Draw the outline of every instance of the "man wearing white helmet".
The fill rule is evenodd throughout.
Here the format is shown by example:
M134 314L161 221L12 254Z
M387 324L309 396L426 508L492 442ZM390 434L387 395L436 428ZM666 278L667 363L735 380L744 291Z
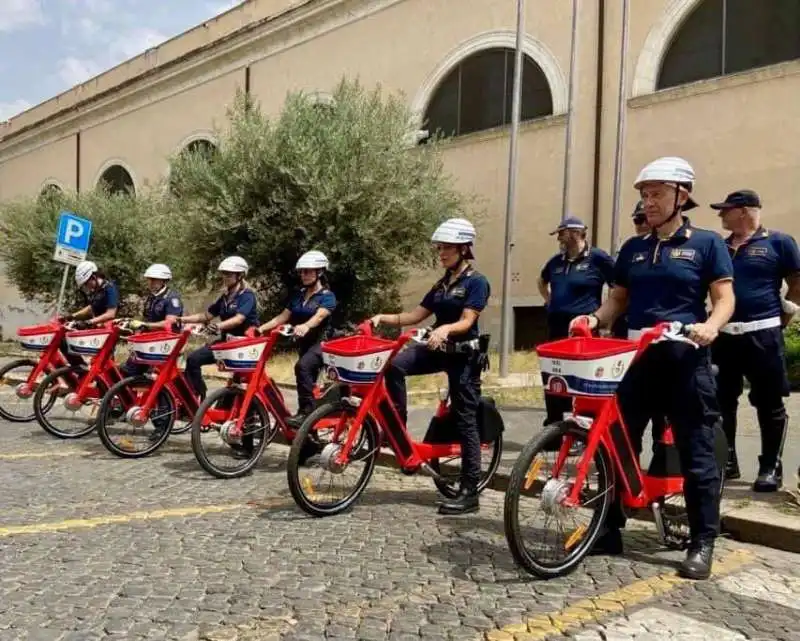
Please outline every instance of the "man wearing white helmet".
M446 221L437 228L431 239L436 246L441 264L446 270L444 277L437 282L413 311L396 314L378 314L371 319L374 325L406 326L417 325L434 314L435 320L427 348L421 345L410 345L394 359L386 372L385 381L387 389L405 424L407 419L406 376L447 372L452 411L461 437L461 480L459 492L455 499L443 501L438 509L441 514L460 514L477 511L479 507L477 488L481 472L480 435L477 418L480 396L480 376L484 356L480 349L478 319L481 312L487 305L491 288L486 277L476 271L469 261L473 257L472 246L476 237L475 227L466 219L454 218Z
M231 256L224 259L219 265L217 271L221 273L225 289L218 299L207 308L206 312L180 317L180 321L186 323L206 323L208 332L221 335L221 340L225 340L228 335L243 337L248 328L257 326L258 322L257 300L254 292L247 284L245 280L249 267L245 259L239 256ZM212 350L206 345L190 353L186 362L185 375L201 399L205 398L207 388L202 376L202 366L213 364L215 360ZM220 318L220 323L210 323L215 318Z
M313 387L324 365L320 342L326 338L331 315L337 307L337 299L329 288L325 273L329 266L328 258L319 250L312 250L305 253L298 259L295 268L299 275L302 286L291 293L286 300L284 310L259 328L262 334L287 323L293 326L298 346L299 358L295 365L298 402L298 413L287 421L295 428L300 426L306 417L313 409Z
M694 227L682 213L696 206L691 196L695 180L693 168L683 158L667 157L655 160L642 169L636 181L651 232L625 241L615 264L615 287L606 301L594 314L584 318L592 327L611 326L618 316L627 310L629 335L636 339L642 330L661 322L676 321L692 326L689 338L701 347L677 341L667 341L652 345L626 373L617 390L622 416L636 450L641 451L643 431L651 415L665 415L673 428L684 480L684 490L691 540L687 555L678 572L691 579L707 579L711 572L714 544L719 528L721 473L715 457L715 434L721 417L708 347L734 311L733 266L721 235ZM607 529L595 545L594 552L622 553L621 529L625 520L617 496L605 524ZM706 310L706 299L710 296L712 307L710 315Z
M142 328L150 330L169 330L178 320L183 312L183 307L180 295L169 287L172 276L171 268L164 264L152 264L146 270L143 276L147 280L148 293L143 306L143 321L133 321L132 325L134 329ZM136 364L131 358L120 368L127 377L143 373L148 369L146 365Z
M101 325L115 318L119 304L119 293L116 284L107 278L93 261L82 261L76 266L75 277L75 282L86 301L86 305L74 313L68 313L61 317L61 321L78 321L75 327L84 329ZM79 365L84 362L81 357L69 354L68 359L72 365Z

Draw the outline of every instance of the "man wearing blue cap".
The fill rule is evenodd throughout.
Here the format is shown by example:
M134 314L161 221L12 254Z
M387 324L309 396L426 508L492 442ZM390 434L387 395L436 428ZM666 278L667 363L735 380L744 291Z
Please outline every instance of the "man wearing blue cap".
M740 473L735 443L738 398L742 394L744 377L750 382L749 401L756 410L761 436L761 454L759 458L758 474L752 490L759 492L775 492L782 486L782 470L781 457L788 421L783 398L789 396L789 383L787 374L782 326L798 310L796 302L800 302L800 252L794 238L785 233L765 229L760 222L761 199L755 191L744 189L729 194L724 201L710 206L719 212L722 228L730 232L726 243L734 268L735 311L729 322L720 329L720 334L712 349L712 356L719 369L717 381L719 402L729 449L726 477L730 479L740 478ZM789 285L788 300L782 301L780 291L783 280Z
M586 239L587 227L578 217L570 216L563 220L551 235L557 235L560 251L544 265L537 285L546 305L548 326L548 340L555 340L568 336L570 323L575 317L592 313L601 305L603 285L612 285L614 264L610 256L601 249L590 247ZM546 395L545 400L547 415L545 425L563 420L563 414L571 409L571 399Z

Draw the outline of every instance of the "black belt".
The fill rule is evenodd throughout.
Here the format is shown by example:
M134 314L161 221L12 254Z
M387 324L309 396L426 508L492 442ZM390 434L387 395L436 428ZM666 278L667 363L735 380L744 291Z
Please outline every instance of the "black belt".
M473 339L468 341L450 342L446 343L445 351L448 353L470 353L479 349L479 339Z

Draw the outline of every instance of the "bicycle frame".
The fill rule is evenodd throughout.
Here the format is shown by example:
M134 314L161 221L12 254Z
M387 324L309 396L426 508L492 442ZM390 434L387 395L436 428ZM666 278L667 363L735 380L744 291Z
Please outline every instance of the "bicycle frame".
M353 423L348 429L348 433L336 459L339 464L344 465L348 462L351 449L356 440L361 426L369 415L383 428L400 467L405 470L413 470L421 467L427 468L427 462L434 459L460 455L461 449L460 444L456 443L435 444L416 441L410 436L385 386L385 373L389 365L407 342L415 337L416 330L400 334L388 358L386 366L379 372L374 381L367 383L347 383L348 391L343 400L348 403L347 397L361 398ZM366 334L371 335L371 326L362 323L358 329ZM340 418L335 434L336 439L344 428L344 423ZM446 405L442 400L436 414L444 413ZM432 468L427 470L436 475Z
M90 359L90 366L87 374L80 379L73 392L64 399L64 404L67 409L74 411L81 407L85 399L99 396L97 388L93 386L96 380L100 380L104 383L107 389L123 378L122 373L114 360L113 355L122 333L121 328L116 325L112 325L110 334L97 355Z
M274 328L265 339L265 346L258 360L254 371L243 373L234 373L234 378L227 384L232 385L246 385L245 394L239 409L231 408L229 415L233 414L236 416L235 427L231 431L233 435L241 434L248 411L254 397L258 397L275 418L284 436L294 435L294 431L289 428L286 421L290 414L285 404L283 396L274 381L267 372L266 364L281 333L281 328ZM225 371L224 367L220 362L219 367L221 371Z
M131 398L123 399L130 409L136 409L129 416L130 423L136 427L142 427L147 423L150 413L156 404L158 396L162 389L166 387L178 403L193 417L196 413L199 406L199 402L190 385L177 365L179 357L191 334L191 330L186 329L179 333L179 339L165 362L152 365L157 369L158 373L155 383L150 389L143 404L135 408L132 407L135 401Z
M653 477L643 472L639 460L624 423L616 394L610 398L600 398L576 397L574 403L574 414L577 422L590 429L586 447L577 464L577 474L570 493L565 500L565 504L574 507L580 505L580 494L597 448L602 445L608 452L618 477L622 482L621 498L624 505L633 508L649 508L653 498L683 492L683 477ZM661 323L652 329L643 332L631 363L635 363L649 346L669 328L669 323ZM558 475L565 462L572 444L568 436L560 447L553 474ZM667 426L665 437L668 442L672 439L671 428ZM575 328L586 337L592 334L585 328ZM595 414L595 420L588 419L585 414Z
M34 386L41 376L47 374L56 369L70 365L65 354L61 348L68 329L64 323L59 323L55 333L54 337L46 348L41 352L36 365L24 383L18 385L16 393L19 398L26 399L34 395ZM74 389L79 383L77 377L70 381L70 387Z

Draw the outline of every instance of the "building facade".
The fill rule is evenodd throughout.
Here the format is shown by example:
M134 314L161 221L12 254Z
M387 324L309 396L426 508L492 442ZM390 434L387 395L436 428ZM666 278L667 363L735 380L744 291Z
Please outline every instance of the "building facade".
M214 126L221 123L238 87L252 94L267 113L278 113L288 92L300 89L324 95L345 75L404 94L425 128L451 135L443 150L448 168L463 189L480 196L485 213L479 227L478 264L494 286L485 324L497 336L504 251L503 228L506 196L516 3L510 0L252 0L0 125L0 200L53 188L89 190L102 179L120 188L138 189L168 174L168 157L191 144L214 144ZM796 151L800 130L800 0L637 0L630 2L626 70L620 238L630 233L629 213L638 197L630 185L642 164L660 155L681 155L694 164L698 177L698 202L709 203L738 188L751 187L763 195L766 224L800 235L791 185L800 165ZM561 0L528 0L525 22L522 113L511 291L517 347L533 343L542 309L535 282L544 261L557 250L550 233L561 217L570 79L572 3ZM590 225L592 243L607 249L611 246L614 174L623 15L623 0L578 0L568 207ZM418 300L432 274L408 282L408 302ZM714 213L702 207L693 217L702 226L718 229Z

